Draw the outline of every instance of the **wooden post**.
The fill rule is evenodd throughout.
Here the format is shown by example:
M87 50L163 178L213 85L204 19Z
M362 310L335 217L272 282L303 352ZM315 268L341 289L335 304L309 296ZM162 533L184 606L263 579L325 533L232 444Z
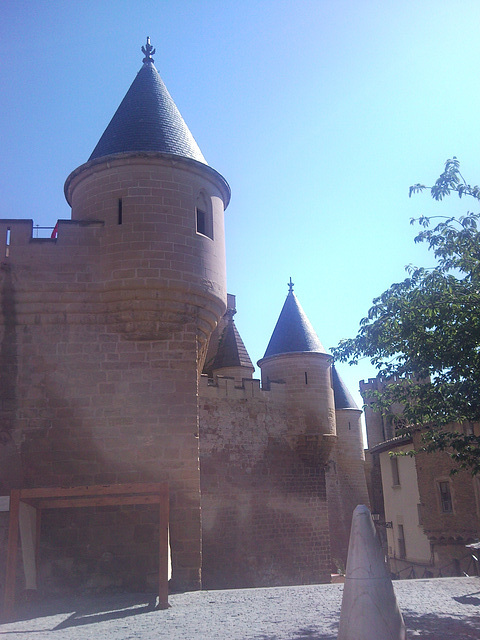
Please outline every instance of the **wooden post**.
M9 529L8 538L5 585L3 613L3 617L7 620L11 618L13 614L15 601L15 592L17 557L19 526L20 489L12 489L10 497Z
M169 607L168 600L168 566L169 544L168 538L169 524L169 496L168 491L162 491L159 507L159 577L158 600L157 609L166 609Z
M19 526L23 565L25 577L25 589L28 591L37 589L37 557L36 559L37 510L34 506L23 501L21 493L20 499L19 512Z
M40 542L41 526L42 509L37 509L36 518L36 527L35 550L35 557L37 569L38 569L39 561Z

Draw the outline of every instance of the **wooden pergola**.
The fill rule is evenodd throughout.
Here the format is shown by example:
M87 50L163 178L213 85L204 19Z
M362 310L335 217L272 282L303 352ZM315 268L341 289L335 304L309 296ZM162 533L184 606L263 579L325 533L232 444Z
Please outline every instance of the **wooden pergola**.
M140 483L136 484L99 485L71 487L19 489L12 489L10 497L10 510L7 555L3 612L4 620L13 617L15 602L15 585L19 529L20 504L24 503L34 508L36 533L34 547L35 557L38 553L42 509L50 509L147 504L157 504L159 508L159 558L158 609L168 608L168 566L169 546L168 539L169 517L169 498L168 485L164 483Z

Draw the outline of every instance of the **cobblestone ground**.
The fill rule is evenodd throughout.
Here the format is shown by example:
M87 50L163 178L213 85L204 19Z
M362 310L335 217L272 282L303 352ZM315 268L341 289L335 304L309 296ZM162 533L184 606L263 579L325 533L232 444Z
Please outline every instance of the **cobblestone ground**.
M343 586L337 584L281 588L194 592L169 596L171 608L165 611L155 611L145 595L116 595L78 598L74 603L70 600L57 600L18 611L18 621L0 625L0 635L9 640L90 640L94 638L105 640L328 640L336 640ZM441 579L396 581L393 585L406 623L409 638L420 638L430 640L480 640L480 578L445 578Z

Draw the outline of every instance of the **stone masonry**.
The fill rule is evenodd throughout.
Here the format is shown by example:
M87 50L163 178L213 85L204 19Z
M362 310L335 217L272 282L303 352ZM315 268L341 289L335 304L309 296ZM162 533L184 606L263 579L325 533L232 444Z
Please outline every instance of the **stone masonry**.
M367 501L359 411L354 404L293 293L293 283L264 358L259 362L263 382L252 380L253 365L233 323L234 304L227 307L224 218L231 192L224 178L208 165L153 65L151 44L147 41L143 65L92 154L66 181L65 194L72 209L71 220L59 220L51 238L32 238L32 220L0 220L0 498L16 487L51 487L146 482L169 482L171 518L172 589L211 587L283 585L329 581L334 558L345 559L351 513L356 504ZM44 589L145 589L155 583L158 520L150 507L71 509L43 514L38 575ZM2 512L0 526L6 524L7 512Z

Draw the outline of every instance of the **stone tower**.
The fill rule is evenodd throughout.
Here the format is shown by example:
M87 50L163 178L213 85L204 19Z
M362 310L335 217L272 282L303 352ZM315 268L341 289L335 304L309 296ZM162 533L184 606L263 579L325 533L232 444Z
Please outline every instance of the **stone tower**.
M300 432L291 436L310 437L317 440L325 450L330 446L327 442L330 436L335 436L335 410L331 367L333 358L326 353L311 324L293 292L293 284L290 280L289 292L264 356L258 363L261 370L262 386L267 388L272 381L282 381L285 385L285 394L288 398L288 410L298 421Z
M201 552L200 486L198 448L198 372L202 369L209 337L227 307L223 213L231 195L225 179L207 164L154 66L152 47L148 38L140 71L87 162L74 171L65 182L65 195L72 208L72 219L59 221L55 238L33 240L31 220L1 220L0 232L6 240L1 268L1 371L9 371L0 407L3 430L21 458L23 478L12 482L26 486L42 486L167 481L170 487L173 584L180 589L200 588ZM120 511L108 527L100 514L92 514L86 531L73 511L62 520L45 517L44 556L57 574L69 569L76 575L106 571L94 562L107 556L113 583L137 588L144 585L149 573L155 574L155 521L147 510L134 516ZM60 555L57 540L64 547Z
M257 363L261 369L262 386L268 389L274 383L281 383L283 387L286 417L289 427L285 437L291 450L290 463L283 462L292 475L291 491L297 494L296 499L300 502L304 499L308 500L311 509L303 511L303 527L299 529L306 534L304 544L317 568L319 574L331 569L328 509L328 496L326 488L325 467L336 441L335 405L332 372L332 356L328 355L294 293L291 278L288 294L263 358ZM326 557L321 550L327 551ZM302 545L301 536L298 543Z
M326 467L326 476L329 511L329 522L332 558L338 569L345 568L353 510L359 505L369 505L369 500L365 475L365 459L361 419L362 412L357 406L351 394L333 364L332 373L335 407L336 433L337 437Z

